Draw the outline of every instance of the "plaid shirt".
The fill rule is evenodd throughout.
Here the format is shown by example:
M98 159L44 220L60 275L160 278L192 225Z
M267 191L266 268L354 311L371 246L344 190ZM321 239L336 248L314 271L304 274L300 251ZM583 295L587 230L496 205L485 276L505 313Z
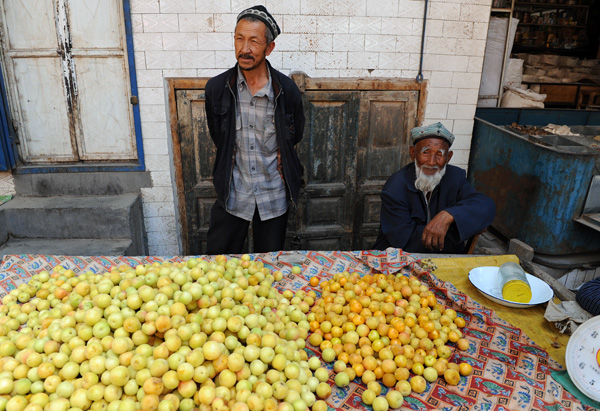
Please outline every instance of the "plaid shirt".
M257 206L260 218L264 221L283 215L288 207L285 185L278 168L278 148L274 121L275 99L270 73L267 84L253 96L239 67L237 80L238 94L236 117L236 143L235 158L229 196L227 203L227 211L231 214L251 222Z

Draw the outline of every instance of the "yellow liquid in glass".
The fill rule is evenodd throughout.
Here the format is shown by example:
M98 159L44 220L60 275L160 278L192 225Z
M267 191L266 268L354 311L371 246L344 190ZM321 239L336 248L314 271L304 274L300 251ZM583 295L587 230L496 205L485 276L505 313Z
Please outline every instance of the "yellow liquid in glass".
M524 281L520 280L511 280L506 282L502 288L502 295L504 299L510 301L520 303L528 303L531 301L532 295L531 289L528 283Z

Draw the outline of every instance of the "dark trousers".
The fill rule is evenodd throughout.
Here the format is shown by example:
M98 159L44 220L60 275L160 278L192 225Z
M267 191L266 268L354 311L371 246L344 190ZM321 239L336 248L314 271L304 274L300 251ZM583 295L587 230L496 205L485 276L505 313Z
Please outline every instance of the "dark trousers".
M243 252L243 247L248 231L250 222L235 216L229 213L216 201L211 210L211 217L210 226L207 235L207 241L206 254L210 255L221 254L239 254ZM257 208L252 220L253 242L253 252L259 253L283 250L284 247L288 216L288 210L281 216L271 219L265 221L261 221Z

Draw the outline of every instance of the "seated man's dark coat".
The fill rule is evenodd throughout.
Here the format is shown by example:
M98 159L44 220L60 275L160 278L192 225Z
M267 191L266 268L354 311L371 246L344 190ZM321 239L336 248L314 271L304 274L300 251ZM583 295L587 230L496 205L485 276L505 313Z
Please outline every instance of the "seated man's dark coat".
M381 193L382 206L379 233L374 249L384 250L388 247L400 248L405 251L420 253L433 252L424 247L421 240L424 228L427 224L427 210L424 195L415 186L415 166L413 162L395 173L388 179ZM442 210L449 212L455 220L450 227L445 238L443 250L433 250L434 252L451 253L465 253L465 241L475 234L482 232L491 224L495 215L495 205L491 199L473 188L467 180L465 171L459 167L447 165L445 174L438 186L432 192L430 204L430 218L432 219Z

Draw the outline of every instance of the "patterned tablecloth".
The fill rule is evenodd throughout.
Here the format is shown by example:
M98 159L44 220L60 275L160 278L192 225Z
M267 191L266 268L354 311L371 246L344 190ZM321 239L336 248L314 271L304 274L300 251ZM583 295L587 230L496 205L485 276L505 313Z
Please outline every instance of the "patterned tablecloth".
M551 377L551 371L560 370L561 366L519 329L500 319L493 310L487 309L448 283L440 280L429 272L422 272L417 276L434 291L439 302L457 311L466 321L464 332L471 343L468 351L454 351L451 360L455 362L469 362L473 368L473 375L462 377L458 386L449 386L441 379L434 383L429 383L426 391L421 394L412 393L405 401L402 409L423 410L585 410L584 406ZM377 271L390 274L402 271L410 271L419 263L413 256L396 249L386 251L320 252L309 251L256 254L252 258L263 261L266 265L284 272L284 278L274 286L280 290L319 290L309 286L309 279L314 276L329 278L334 274L344 271L366 273ZM123 264L134 266L141 264L166 261L182 261L191 257L87 257L36 255L9 255L4 258L0 266L0 297L42 270L52 270L55 266L60 265L77 273L87 272L100 273ZM333 380L332 364L328 364L331 376L332 394L327 400L331 410L373 410L370 406L364 405L360 399L365 387L358 378L343 389L336 387ZM308 356L320 356L320 351L307 345ZM291 271L292 265L302 265L302 273L296 276ZM382 386L384 395L388 388ZM199 256L208 260L211 256Z

